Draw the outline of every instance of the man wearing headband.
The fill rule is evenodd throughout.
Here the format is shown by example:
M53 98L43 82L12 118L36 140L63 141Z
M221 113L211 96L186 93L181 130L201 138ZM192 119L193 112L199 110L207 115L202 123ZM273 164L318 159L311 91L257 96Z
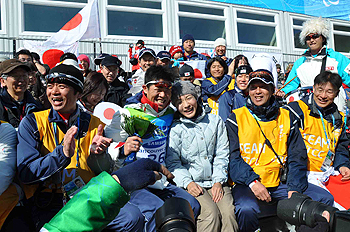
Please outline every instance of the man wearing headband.
M301 44L305 44L309 47L305 52L302 57L295 62L293 68L287 78L286 83L292 81L276 94L282 96L298 88L299 86L304 87L312 87L316 76L320 73L326 71L331 71L340 75L344 84L350 87L350 60L340 53L335 51L331 48L327 48L327 41L329 38L329 24L325 19L319 18L314 18L303 23L303 29L299 36ZM344 89L340 88L339 96L335 100L335 104L337 105L339 110L345 112L345 102L346 98Z
M96 175L103 171L112 171L113 164L108 158L106 151L113 139L104 137L103 132L104 125L99 119L80 110L76 103L83 90L83 75L78 69L71 65L60 64L52 69L47 77L47 96L51 105L51 109L28 115L22 121L18 130L17 165L19 179L24 183L24 189L35 225L40 228L54 216L63 206L79 189L71 191L71 187L76 179L80 179L86 184ZM120 230L129 229L136 224L130 222L133 218L129 215L130 211L134 216L141 215L135 221L144 219L137 207L126 204L130 208L120 210L124 219L119 221L117 225Z
M240 231L259 231L258 215L260 212L258 200L269 202L272 200L280 200L291 196L293 192L305 193L315 200L323 200L328 193L321 194L326 191L319 187L307 184L306 172L307 166L307 152L300 133L298 127L294 124L296 120L290 117L289 111L278 107L278 103L273 95L275 90L274 81L272 74L269 70L261 69L250 72L248 86L248 96L246 105L238 109L234 110L227 120L226 123L230 145L230 163L229 174L231 179L235 184L232 190L233 198L235 199L236 213Z
M173 73L169 68L162 66L151 66L146 70L144 83L142 86L142 91L127 100L126 106L121 110L115 113L111 122L112 123L105 128L106 136L112 138L115 143L108 150L112 157L120 162L121 166L127 162L132 162L136 159L143 158L149 158L163 164L165 163L165 159L167 140L171 124L173 120L174 110L170 107L172 83L175 78ZM155 211L162 206L165 199L173 196L186 199L190 204L194 212L195 217L198 215L200 206L197 200L184 190L168 183L164 179L158 182L153 186L146 189L136 191L132 193L130 203L139 207L141 211L145 216L145 231L155 231ZM163 132L158 132L153 136L146 138L141 138L137 136L129 136L121 126L125 121L126 116L134 116L151 121Z

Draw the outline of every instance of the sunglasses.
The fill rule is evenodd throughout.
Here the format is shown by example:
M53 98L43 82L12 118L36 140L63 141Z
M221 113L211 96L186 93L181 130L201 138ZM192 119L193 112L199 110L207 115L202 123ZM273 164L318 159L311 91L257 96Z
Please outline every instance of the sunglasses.
M158 81L151 81L147 83L146 82L146 86L153 84L156 85L154 86L158 88L162 88L171 89L172 88L172 84L170 83Z
M305 37L305 41L307 41L312 39L316 39L320 37L320 35L318 34L312 34L314 35L309 35Z
M251 72L249 75L250 78L259 77L263 77L267 78L272 79L271 74L269 72L263 71L254 71L256 72Z

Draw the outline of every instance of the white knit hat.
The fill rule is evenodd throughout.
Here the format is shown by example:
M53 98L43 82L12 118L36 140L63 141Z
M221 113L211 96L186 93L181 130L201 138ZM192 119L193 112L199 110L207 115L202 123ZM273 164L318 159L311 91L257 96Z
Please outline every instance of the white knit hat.
M217 38L214 43L214 48L216 48L218 46L225 46L226 48L226 40L223 38Z
M326 20L321 17L317 18L314 18L307 21L303 23L303 27L302 31L299 36L300 42L300 43L304 45L306 36L312 33L316 33L322 35L327 41L329 37L329 25Z

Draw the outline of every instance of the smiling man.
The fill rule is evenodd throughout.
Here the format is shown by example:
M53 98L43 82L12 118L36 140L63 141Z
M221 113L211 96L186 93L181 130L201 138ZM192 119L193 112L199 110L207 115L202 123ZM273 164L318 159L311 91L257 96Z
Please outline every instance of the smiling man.
M287 85L281 91L276 94L279 96L283 96L299 87L309 87L313 86L315 77L320 73L326 71L330 71L339 74L344 84L350 86L350 60L340 53L335 51L331 48L327 48L327 42L329 38L329 24L325 19L319 18L314 18L303 23L303 28L300 34L300 40L301 44L306 44L308 48L304 53L302 57L295 62L293 68L287 78L286 83L291 82ZM341 87L338 97L334 100L339 110L345 112L345 102L346 98L344 89Z
M25 193L28 200L27 205L33 216L34 224L39 228L53 217L75 193L71 191L71 187L75 180L79 179L86 184L96 175L103 171L112 171L113 164L108 157L106 151L113 139L103 137L103 130L104 124L97 118L80 110L76 103L83 90L83 75L78 69L71 65L62 64L52 68L47 78L47 96L51 105L51 109L31 114L23 119L18 130L17 163L18 175L24 186ZM137 222L143 221L143 216L137 207L127 204L117 219L109 225L112 231L123 231L142 230L143 225Z
M226 123L230 145L230 163L229 176L236 185L233 187L232 192L235 202L237 219L241 231L259 231L259 225L257 216L260 212L258 200L269 202L272 200L280 200L291 196L293 192L303 193L310 196L314 200L333 205L333 198L326 190L311 184L308 185L306 176L307 162L307 151L300 133L293 117L291 119L288 110L280 108L273 94L275 89L273 75L269 70L259 69L249 74L248 90L249 94L246 105L238 109L234 110L227 120ZM288 168L287 180L282 180L282 170Z
M309 95L298 101L290 103L287 107L291 113L294 113L298 119L298 125L308 152L308 181L319 186L326 186L322 181L328 179L330 175L341 177L342 185L340 187L344 186L343 190L348 191L350 182L350 166L348 146L349 142L345 132L344 115L339 112L334 102L335 97L338 95L342 82L341 78L338 74L327 71L316 76L313 88L313 94ZM343 206L342 197L334 199ZM330 182L335 181L331 177Z
M28 75L31 70L27 64L23 63L19 60L15 59L11 59L5 61L0 64L1 84L3 88L0 94L0 120L2 120L10 123L13 127L17 128L21 120L27 115L33 112L38 111L42 108L41 104L34 100L34 99L30 93L27 89L29 80L29 76Z
M172 83L175 77L173 73L169 68L162 66L152 66L145 72L145 83L142 87L143 90L131 98L129 98L125 107L114 115L111 124L106 127L105 131L107 136L111 138L116 142L122 142L110 147L109 152L114 159L118 160L121 165L125 164L125 160L131 162L135 159L129 156L133 156L137 159L142 158L148 158L163 164L165 163L166 148L169 131L173 119L174 111L170 106ZM194 212L195 217L198 215L200 206L196 199L184 190L164 181L158 182L155 186L131 193L131 198L130 203L137 206L145 216L145 231L155 231L155 211L162 206L165 199L173 196L186 199L190 204ZM130 117L132 116L144 119L149 121L156 125L161 132L157 132L152 136L141 138L137 136L129 136L123 128L126 116ZM117 146L122 144L124 146Z

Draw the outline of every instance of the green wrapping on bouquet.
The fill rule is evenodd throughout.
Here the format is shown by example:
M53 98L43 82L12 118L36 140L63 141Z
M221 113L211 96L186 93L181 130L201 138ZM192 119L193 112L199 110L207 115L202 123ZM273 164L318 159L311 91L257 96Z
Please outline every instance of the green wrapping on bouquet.
M103 172L99 175L91 179L86 186L83 187L80 192L75 195L51 220L49 223L46 223L41 231L47 231L54 232L63 231L67 232L74 231L101 231L117 216L121 208L129 201L130 197L111 175L106 172Z

